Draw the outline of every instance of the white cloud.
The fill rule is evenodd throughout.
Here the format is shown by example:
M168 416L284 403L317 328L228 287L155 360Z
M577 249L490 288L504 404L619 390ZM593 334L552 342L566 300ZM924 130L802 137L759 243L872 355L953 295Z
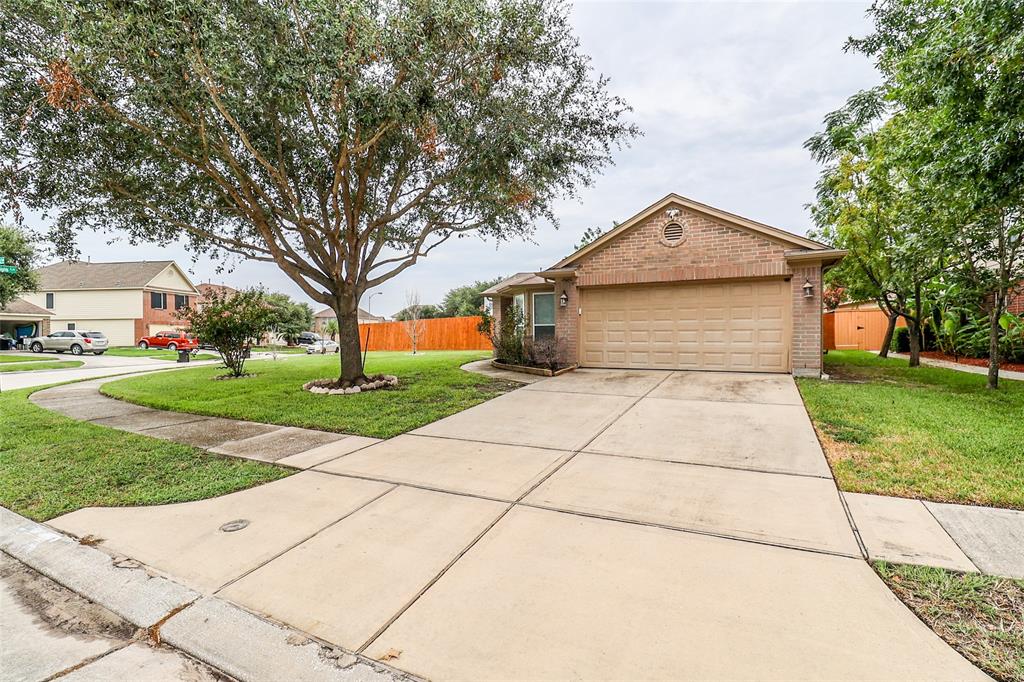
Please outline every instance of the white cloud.
M803 206L811 200L818 170L801 144L819 128L823 116L856 90L876 84L876 77L867 59L841 51L847 37L866 33L865 2L726 3L722 2L579 2L573 9L572 20L596 70L612 77L611 88L634 106L633 120L646 132L631 148L616 155L616 165L603 173L578 201L560 201L557 212L563 229L540 224L533 243L492 244L475 239L455 240L386 285L373 302L374 312L391 314L403 306L405 289L418 289L424 302L438 302L447 289L473 280L548 266L568 253L583 230L592 225L611 226L671 191L802 234L811 224ZM100 239L83 241L83 255L98 260L175 258L197 278L244 286L259 284L303 298L295 285L273 265L242 262L233 272L215 276L215 266L204 258L194 265L184 247L108 245Z

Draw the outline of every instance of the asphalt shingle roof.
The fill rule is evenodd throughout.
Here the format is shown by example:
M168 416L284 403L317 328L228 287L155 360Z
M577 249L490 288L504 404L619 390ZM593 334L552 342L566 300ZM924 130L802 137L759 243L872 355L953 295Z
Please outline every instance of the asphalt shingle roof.
M135 289L143 287L174 261L164 260L158 261L99 262L64 261L36 269L39 278L39 290L110 289Z

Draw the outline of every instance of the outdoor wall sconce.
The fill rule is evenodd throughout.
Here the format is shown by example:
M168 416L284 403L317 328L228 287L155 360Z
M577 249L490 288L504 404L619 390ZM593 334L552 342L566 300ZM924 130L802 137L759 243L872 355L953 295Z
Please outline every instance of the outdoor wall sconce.
M802 287L804 294L804 299L810 299L814 297L814 286L809 279L805 279L805 283Z
M563 291L560 296L559 299L560 307L566 307L568 302L568 298L567 293Z

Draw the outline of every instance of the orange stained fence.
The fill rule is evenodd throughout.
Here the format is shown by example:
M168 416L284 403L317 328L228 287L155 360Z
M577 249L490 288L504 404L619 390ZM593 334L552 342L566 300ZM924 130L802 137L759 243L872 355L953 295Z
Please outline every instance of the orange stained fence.
M420 320L417 346L418 350L492 350L492 345L488 337L478 331L477 327L482 319L478 316L429 319ZM383 322L379 323L362 324L359 326L362 348L372 351L400 351L412 349L411 339L404 322Z

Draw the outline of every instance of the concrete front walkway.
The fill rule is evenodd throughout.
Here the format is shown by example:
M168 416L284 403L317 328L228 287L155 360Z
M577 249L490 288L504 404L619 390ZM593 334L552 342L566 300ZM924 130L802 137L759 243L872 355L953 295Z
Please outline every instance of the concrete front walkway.
M969 373L987 375L988 371L987 367L981 367L967 364L948 361L940 359L921 357L920 360L922 364ZM1024 380L1024 372L1001 369L999 373L999 379ZM909 359L909 354L890 352L888 357L900 359Z
M893 596L868 566L794 385L789 376L671 372L581 370L538 382L394 439L345 452L280 481L211 500L138 509L84 509L53 520L51 525L78 536L91 535L108 551L132 557L204 594L228 601L342 648L429 679L985 679L984 675L941 641ZM244 454L270 433L249 433L219 448ZM204 427L171 423L164 433L204 433ZM97 422L128 418L139 408L118 403L128 412L93 418ZM42 399L69 411L72 400L42 393Z

